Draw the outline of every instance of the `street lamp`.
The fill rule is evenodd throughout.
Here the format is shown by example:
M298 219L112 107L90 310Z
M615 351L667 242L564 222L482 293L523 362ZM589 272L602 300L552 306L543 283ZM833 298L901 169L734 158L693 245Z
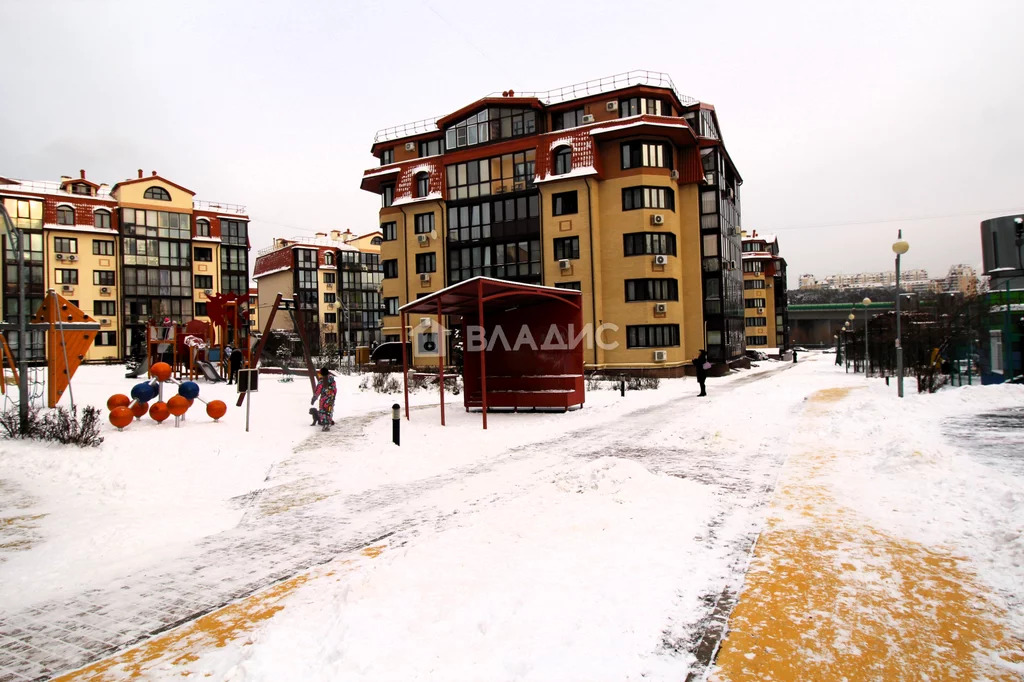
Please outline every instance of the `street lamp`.
M892 244L892 249L896 256L895 260L896 278L896 352L897 374L898 397L904 397L903 382L903 351L901 343L901 323L900 300L901 295L900 284L900 272L901 256L909 251L909 243L902 239L902 230L898 230L898 240Z
M864 306L865 326L865 353L864 358L865 374L865 378L867 378L869 374L869 364L868 360L869 356L868 335L868 324L869 320L868 315L868 308L871 303L871 298L865 297L862 302Z
M844 348L846 372L849 373L850 359L849 345L850 333L850 322L849 319L844 322L843 332L845 332L844 341ZM852 314L848 317L853 318Z

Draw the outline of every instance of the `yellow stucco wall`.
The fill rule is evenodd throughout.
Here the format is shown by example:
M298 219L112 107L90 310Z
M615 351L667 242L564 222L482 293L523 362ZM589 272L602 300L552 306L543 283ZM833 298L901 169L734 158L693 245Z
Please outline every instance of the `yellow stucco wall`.
M121 207L138 208L167 211L191 214L193 209L193 196L166 182L154 177L138 182L119 186L112 194ZM144 194L147 189L154 186L161 187L169 193L171 201L145 199Z
M289 269L280 272L260 277L257 281L258 296L261 308L259 315L260 320L265 322L276 299L277 294L281 293L285 299L292 298L294 294L293 272ZM294 329L289 315L284 311L279 310L274 319L273 328L289 330Z

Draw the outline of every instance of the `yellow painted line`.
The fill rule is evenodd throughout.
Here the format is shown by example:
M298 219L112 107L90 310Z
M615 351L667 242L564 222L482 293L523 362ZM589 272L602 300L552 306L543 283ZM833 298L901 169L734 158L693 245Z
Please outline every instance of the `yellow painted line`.
M283 603L297 588L309 581L311 573L307 572L282 582L195 620L79 670L56 678L54 682L109 682L146 677L157 671L166 676L171 669L178 668L183 678L195 674L188 666L199 659L202 652L239 640L286 607ZM378 557L387 546L383 544L364 548L360 554L370 558ZM335 568L354 565L354 560L339 560L330 564ZM329 577L337 573L331 569L322 576Z
M766 527L760 537L740 599L731 616L711 680L741 682L756 680L1020 680L1019 670L1024 661L1024 643L1007 631L1005 614L996 608L961 560L942 547L928 547L887 534L866 524L854 510L842 506L830 495L821 477L841 458L857 457L857 451L808 451L792 455L786 465L787 480L779 486ZM811 397L808 418L827 416L829 405L842 400L848 391L836 388Z

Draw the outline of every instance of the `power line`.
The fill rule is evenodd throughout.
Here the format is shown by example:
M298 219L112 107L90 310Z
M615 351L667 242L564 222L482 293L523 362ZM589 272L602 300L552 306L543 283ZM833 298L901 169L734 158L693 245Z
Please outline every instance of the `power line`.
M946 218L967 217L982 215L994 215L1024 212L1024 209L1016 208L1000 208L979 210L963 213L958 213L886 219L850 221L838 223L772 228L757 228L766 232L777 232L795 230L828 229L847 226L876 224L878 225L907 222L916 222Z

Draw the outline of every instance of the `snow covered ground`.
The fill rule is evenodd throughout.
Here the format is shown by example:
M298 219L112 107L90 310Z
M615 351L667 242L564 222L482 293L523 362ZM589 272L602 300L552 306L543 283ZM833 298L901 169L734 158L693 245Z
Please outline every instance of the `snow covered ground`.
M227 385L202 385L201 398L229 401L228 416L214 424L197 403L181 428L144 419L120 433L105 423L103 447L89 450L0 440L0 623L27 622L39 613L68 630L86 594L109 601L106 617L126 616L104 652L160 630L140 621L138 638L128 632L138 610L170 626L189 613L200 614L307 568L309 577L283 598L274 617L247 625L242 635L146 670L149 679L193 673L231 680L465 680L682 679L701 664L697 653L722 601L739 593L750 553L792 449L840 444L859 453L827 473L832 495L885 531L930 546L955 548L1004 612L1007 628L1024 637L1024 451L1019 412L996 442L967 439L977 414L1022 408L1024 386L966 387L918 396L911 380L902 402L884 382L846 373L827 355L807 353L798 365L773 361L709 382L709 398L698 398L694 379L663 380L658 391L588 391L585 409L568 413L491 414L486 432L455 396L440 427L435 392L414 392L412 421L402 421L402 447L391 445L390 396L358 390L358 377L340 377L336 429L326 434L308 425L309 382L282 383L266 375L253 398L250 433ZM81 367L73 383L76 401L103 406L109 394L131 389L121 367ZM835 387L856 387L834 410L824 431L801 432L809 395ZM165 618L139 599L189 581L204 585ZM76 651L51 651L50 673L92 661L79 644ZM0 678L6 648L17 638L0 627ZM35 651L20 648L16 658L34 661ZM355 551L380 536L371 555ZM111 680L127 670L114 664Z

